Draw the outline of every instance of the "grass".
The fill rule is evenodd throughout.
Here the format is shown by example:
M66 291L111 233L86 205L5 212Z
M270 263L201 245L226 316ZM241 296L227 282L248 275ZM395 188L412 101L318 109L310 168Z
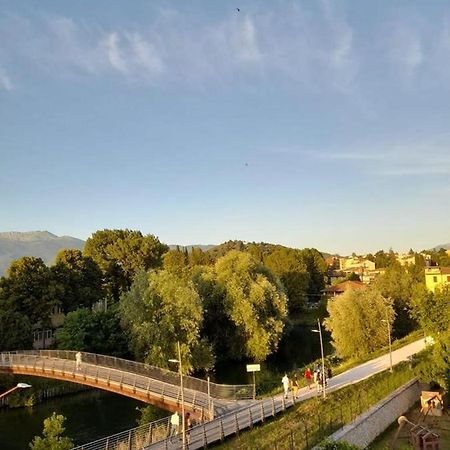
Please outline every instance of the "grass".
M295 448L299 450L305 449L319 442L344 425L353 421L356 416L365 411L399 387L414 377L413 372L405 362L395 366L393 374L386 371L353 385L345 387L335 392L329 393L327 399L316 398L300 403L272 420L239 435L222 444L217 448L224 449L281 449Z

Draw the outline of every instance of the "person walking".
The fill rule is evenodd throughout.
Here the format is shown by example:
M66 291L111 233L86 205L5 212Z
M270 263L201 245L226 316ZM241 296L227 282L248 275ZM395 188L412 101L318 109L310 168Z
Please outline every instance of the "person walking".
M288 397L289 385L289 379L286 373L285 374L282 379L282 383L284 391L284 395L286 399Z
M190 412L187 412L185 418L185 426L186 440L189 445L190 439L190 430L193 426L193 423Z
M171 424L170 431L170 440L172 443L172 437L178 434L179 433L180 417L177 412L176 410L171 416L170 421L170 426Z
M297 397L299 389L299 384L298 380L297 375L294 375L292 382L292 386L294 398L297 399Z
M307 369L305 371L304 375L306 382L307 385L309 389L311 389L312 379L312 373L310 368L308 366Z
M81 369L82 357L82 353L79 351L78 351L75 356L76 364L76 370L80 370Z

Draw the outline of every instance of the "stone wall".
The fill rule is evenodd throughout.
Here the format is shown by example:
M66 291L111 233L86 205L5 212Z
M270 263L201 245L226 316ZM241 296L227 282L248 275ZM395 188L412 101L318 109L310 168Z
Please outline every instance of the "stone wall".
M413 379L395 391L389 396L381 401L364 414L358 416L356 420L337 431L329 437L333 441L346 441L351 444L364 448L368 446L371 442L399 417L407 411L419 400L421 391L428 387L419 383L417 379Z

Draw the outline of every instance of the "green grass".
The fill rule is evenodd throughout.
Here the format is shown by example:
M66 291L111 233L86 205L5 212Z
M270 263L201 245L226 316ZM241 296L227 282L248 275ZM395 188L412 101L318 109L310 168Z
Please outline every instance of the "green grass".
M401 363L395 367L392 374L387 371L375 375L368 379L328 394L327 399L316 398L300 403L271 420L223 443L217 448L224 449L283 449L294 448L301 450L308 448L319 442L344 425L354 420L356 416L365 411L414 377L413 372L406 363Z

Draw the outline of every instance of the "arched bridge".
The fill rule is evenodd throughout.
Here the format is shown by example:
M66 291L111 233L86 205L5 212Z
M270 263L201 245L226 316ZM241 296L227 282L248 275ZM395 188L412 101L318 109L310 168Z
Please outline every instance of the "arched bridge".
M181 410L181 400L180 377L178 373L145 364L113 357L83 352L80 365L77 369L76 351L54 350L41 350L39 351L20 351L0 353L0 372L27 375L50 378L77 383L109 391L130 397L159 407L170 411ZM251 398L252 392L252 385L226 385L211 383L201 379L189 376L183 376L183 389L185 409L200 419L211 418L216 415L226 412L235 400Z

